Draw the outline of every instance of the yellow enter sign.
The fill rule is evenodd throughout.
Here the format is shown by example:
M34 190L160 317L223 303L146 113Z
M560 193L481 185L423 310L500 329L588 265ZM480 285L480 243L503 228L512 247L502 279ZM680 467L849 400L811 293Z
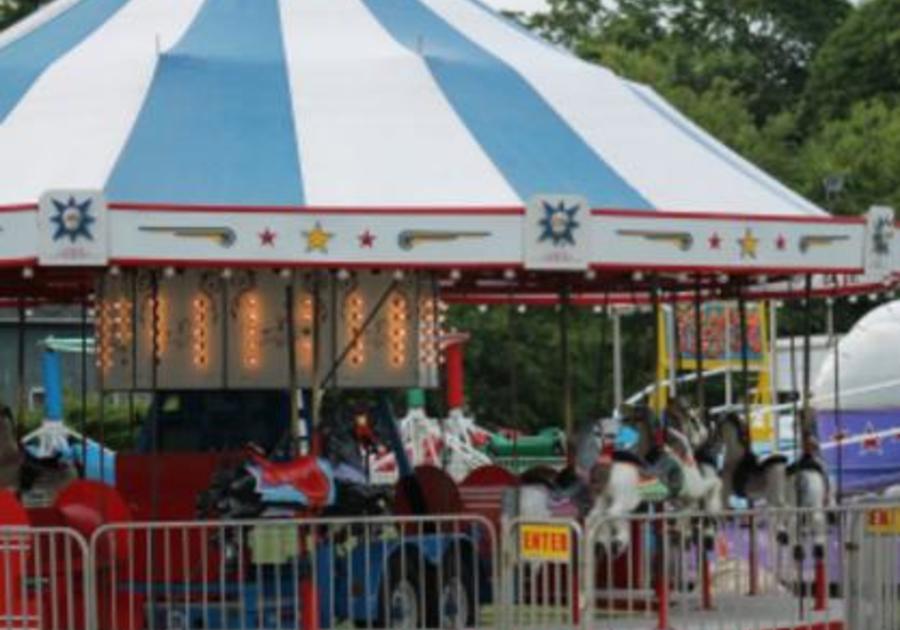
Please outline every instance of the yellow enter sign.
M874 534L889 535L900 535L900 508L876 508L868 512L867 526L869 532Z
M572 538L570 528L564 525L530 524L522 524L520 530L519 550L521 558L527 560L553 561L566 562L571 558L572 546Z

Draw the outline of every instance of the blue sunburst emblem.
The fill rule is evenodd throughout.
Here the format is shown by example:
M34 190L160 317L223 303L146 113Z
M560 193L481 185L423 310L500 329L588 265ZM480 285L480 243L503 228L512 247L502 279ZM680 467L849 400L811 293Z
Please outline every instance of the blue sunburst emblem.
M56 241L67 238L73 243L82 237L88 240L93 240L93 236L90 230L90 225L96 221L95 217L91 215L90 208L93 200L89 198L79 204L74 197L70 196L67 202L51 199L57 213L50 220L57 225L52 239Z
M543 230L538 240L540 242L551 240L554 246L575 246L574 232L580 225L575 217L580 208L577 204L569 207L562 201L555 205L544 201L542 204L546 215L538 221Z

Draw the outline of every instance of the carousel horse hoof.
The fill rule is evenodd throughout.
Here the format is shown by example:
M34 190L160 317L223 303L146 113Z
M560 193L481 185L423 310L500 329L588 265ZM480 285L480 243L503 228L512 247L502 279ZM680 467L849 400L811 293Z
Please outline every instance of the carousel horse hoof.
M821 544L814 544L813 547L813 558L816 560L823 560L825 557L825 546Z
M785 546L789 543L789 538L787 532L781 531L777 533L776 539L779 545Z
M705 535L703 541L703 545L704 551L708 553L713 551L715 548L715 537L712 535Z
M793 555L795 561L799 563L805 559L805 551L802 545L798 544L794 546Z

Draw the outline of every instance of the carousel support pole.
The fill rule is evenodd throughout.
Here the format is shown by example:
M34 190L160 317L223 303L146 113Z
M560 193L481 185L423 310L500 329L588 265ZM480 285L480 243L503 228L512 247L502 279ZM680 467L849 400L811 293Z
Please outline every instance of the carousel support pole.
M700 276L698 274L695 280L694 303L694 345L696 376L695 389L696 403L701 420L706 424L705 401L705 391L703 357L703 318L701 284Z
M158 273L152 269L151 274L151 351L150 355L151 361L151 391L156 394L158 387L160 355L160 343L161 327L159 301L160 297ZM159 424L158 420L152 423L151 438L151 513L153 519L159 516L159 487L160 481ZM227 330L227 317L223 326Z
M833 328L831 332L833 336L834 389L834 398L833 402L835 431L838 436L843 436L843 426L840 402L840 357L839 346L840 340L838 335ZM835 501L838 506L842 504L843 490L843 453L844 449L842 437L838 440L836 457L837 471L836 479L837 483L837 489ZM829 308L831 324L834 326L834 299L829 300Z
M321 320L321 281L320 276L316 274L313 286L312 367L311 388L311 429L309 439L310 454L318 456L321 448L319 432L321 417L322 387L320 379L321 359L321 341L322 337L320 328ZM335 319L334 311L331 318Z
M85 476L87 468L87 384L88 358L88 307L86 298L81 300L81 345L80 394L81 414L80 421L81 425L80 429L81 437L81 475Z
M559 320L562 381L563 393L563 417L567 444L573 443L574 437L574 423L570 361L569 327L570 311L570 288L567 281L560 290L560 315ZM572 449L568 449L567 453L568 465L573 463L574 453Z
M24 298L20 297L17 304L18 315L17 320L17 420L17 437L19 437L25 425L25 417L27 410L26 355L26 310Z
M811 311L812 289L812 275L808 273L805 277L804 296L804 341L803 390L802 435L802 451L804 455L808 453L815 430L811 409L811 342L812 322ZM827 595L826 572L824 560L824 550L815 545L813 554L814 572L814 595L813 610L822 611L827 608L826 593ZM829 304L828 322L829 335L833 335L833 313ZM802 550L798 548L795 552L799 560ZM841 451L840 443L837 451ZM799 537L797 545L799 548Z
M752 448L751 414L750 401L749 366L749 356L746 307L746 302L742 283L738 288L738 308L740 335L741 369L743 394L742 401L746 435L746 443ZM753 596L757 595L759 591L759 570L757 540L757 525L755 516L751 514L750 518L749 565L749 594Z
M608 306L608 308L612 308L611 315L612 321L613 343L613 396L614 408L618 409L622 407L624 396L623 377L622 354L621 319L621 314L618 310Z
M293 282L293 275L286 282L285 293L285 310L288 353L290 416L290 435L291 441L290 452L293 457L299 452L297 440L299 433L299 394L297 372L296 332L295 309L295 296Z
M513 425L518 431L521 427L518 399L518 371L517 338L515 307L511 299L507 307L507 315L508 345L507 352L510 369L509 374L509 391L511 416ZM512 454L514 465L518 470L518 433L513 433L513 449Z
M662 431L665 421L666 391L664 383L666 374L665 367L667 353L664 330L665 323L660 301L660 293L658 277L654 276L651 292L652 304L653 327L655 339L656 355L656 368L654 372L654 391L652 408L657 415L659 423L655 437L657 444L661 444L663 439Z
M698 274L695 279L694 302L694 349L696 374L695 393L698 414L702 422L708 426L705 410L705 399L703 361L703 318L701 284L700 276ZM712 578L710 555L713 550L707 547L707 542L704 538L704 543L700 546L701 582L702 586L701 597L701 605L704 610L709 610L713 609L712 598Z

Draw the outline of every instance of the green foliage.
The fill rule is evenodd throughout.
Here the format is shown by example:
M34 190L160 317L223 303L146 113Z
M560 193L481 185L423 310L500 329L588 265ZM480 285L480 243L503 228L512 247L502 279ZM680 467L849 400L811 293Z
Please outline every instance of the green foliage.
M825 176L837 173L846 175L845 191L834 201L833 210L843 214L860 213L873 204L882 204L900 208L900 106L876 99L858 103L852 107L848 117L827 122L808 142L804 150L803 161L807 166L803 191L812 194Z
M0 0L0 31L24 17L33 11L46 1L36 0Z
M821 47L813 62L806 92L806 108L816 123L825 124L832 118L846 116L857 102L878 98L896 105L900 96L900 0L870 0L861 4Z

